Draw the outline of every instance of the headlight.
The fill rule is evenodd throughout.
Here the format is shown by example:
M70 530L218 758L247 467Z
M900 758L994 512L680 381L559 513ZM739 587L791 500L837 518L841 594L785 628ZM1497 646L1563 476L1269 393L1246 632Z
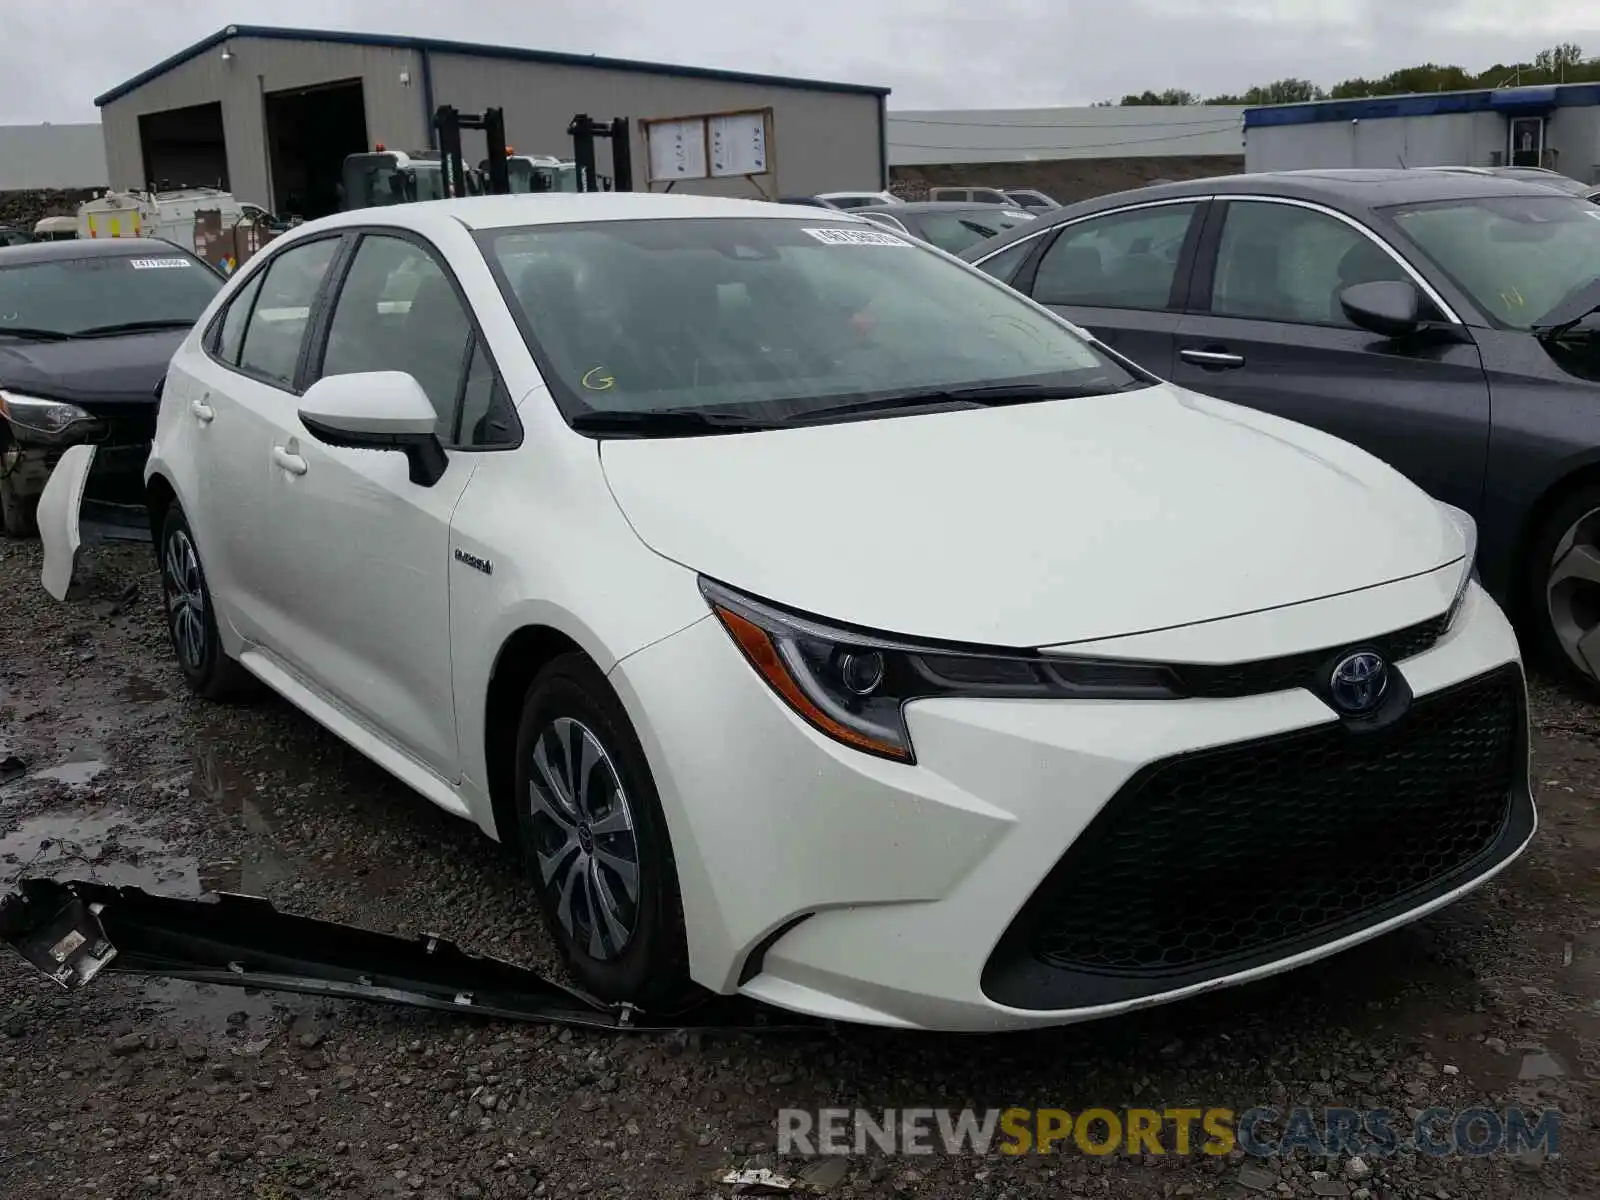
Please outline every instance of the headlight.
M824 734L862 751L905 762L915 761L902 709L911 700L940 696L1031 698L1172 699L1182 695L1177 677L1165 666L1047 655L1033 652L911 642L836 626L786 612L702 578L701 588L716 615L759 675L799 715Z
M72 404L24 395L0 389L0 413L20 435L19 439L53 444L87 440L104 430L101 422L83 409Z
M1470 583L1476 576L1476 554L1478 537L1477 526L1474 518L1463 510L1440 501L1434 501L1448 519L1462 535L1465 547L1460 574L1448 611L1449 623L1453 622Z

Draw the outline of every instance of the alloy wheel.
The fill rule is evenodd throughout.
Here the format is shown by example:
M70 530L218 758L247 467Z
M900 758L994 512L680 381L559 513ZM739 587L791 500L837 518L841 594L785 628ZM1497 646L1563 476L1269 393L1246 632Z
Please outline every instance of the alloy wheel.
M577 721L563 716L545 724L533 741L530 795L541 883L552 894L557 920L576 945L594 959L607 962L620 956L633 936L639 917L639 854L632 811L614 763L591 729Z
M1569 527L1557 544L1549 568L1546 590L1548 616L1557 641L1574 666L1592 679L1600 680L1600 507L1584 514Z
M195 672L204 667L206 646L206 600L198 558L188 533L183 529L175 529L167 536L163 562L163 574L170 624L174 646L184 665Z

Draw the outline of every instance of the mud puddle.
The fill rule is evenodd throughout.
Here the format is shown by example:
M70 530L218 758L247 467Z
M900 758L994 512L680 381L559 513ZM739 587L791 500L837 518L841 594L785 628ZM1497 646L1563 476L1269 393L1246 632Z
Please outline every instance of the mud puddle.
M197 860L177 852L123 810L112 809L94 813L48 814L23 819L13 831L0 837L0 883L9 884L22 877L76 878L119 886L135 886L167 895L194 896L201 892Z

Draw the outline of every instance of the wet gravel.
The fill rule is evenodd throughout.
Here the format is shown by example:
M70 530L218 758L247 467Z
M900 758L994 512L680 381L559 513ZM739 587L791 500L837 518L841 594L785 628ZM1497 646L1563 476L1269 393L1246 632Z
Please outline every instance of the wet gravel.
M1532 713L1543 826L1532 850L1494 884L1433 918L1330 961L1280 978L1129 1019L1019 1036L955 1038L852 1029L799 1034L603 1036L379 1006L105 974L81 993L65 994L0 948L0 1197L325 1197L727 1197L711 1173L730 1167L799 1171L809 1164L774 1154L779 1107L1039 1107L1389 1107L1400 1123L1427 1106L1561 1109L1559 1156L1268 1160L1140 1155L853 1157L809 1177L830 1195L876 1197L1350 1197L1355 1200L1600 1196L1600 708L1538 683ZM473 950L549 968L552 957L510 853L418 798L275 697L227 708L189 698L168 653L148 546L95 547L82 597L58 606L38 588L39 547L0 540L0 885L27 873L94 878L194 896L207 888L263 894L284 909L407 934L438 932Z

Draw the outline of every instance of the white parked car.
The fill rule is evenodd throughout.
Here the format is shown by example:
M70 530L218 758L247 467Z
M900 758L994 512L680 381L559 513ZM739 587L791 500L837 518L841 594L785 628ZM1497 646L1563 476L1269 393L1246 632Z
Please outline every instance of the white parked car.
M189 684L208 698L260 679L438 805L523 848L543 913L583 988L664 1012L705 989L850 1021L957 1031L1045 1025L1111 1014L1279 972L1371 938L1450 902L1501 870L1532 837L1523 677L1512 629L1473 579L1473 525L1361 450L1305 427L1168 386L977 270L846 216L759 202L661 195L487 197L350 212L292 230L240 270L173 359L147 474L174 647Z

